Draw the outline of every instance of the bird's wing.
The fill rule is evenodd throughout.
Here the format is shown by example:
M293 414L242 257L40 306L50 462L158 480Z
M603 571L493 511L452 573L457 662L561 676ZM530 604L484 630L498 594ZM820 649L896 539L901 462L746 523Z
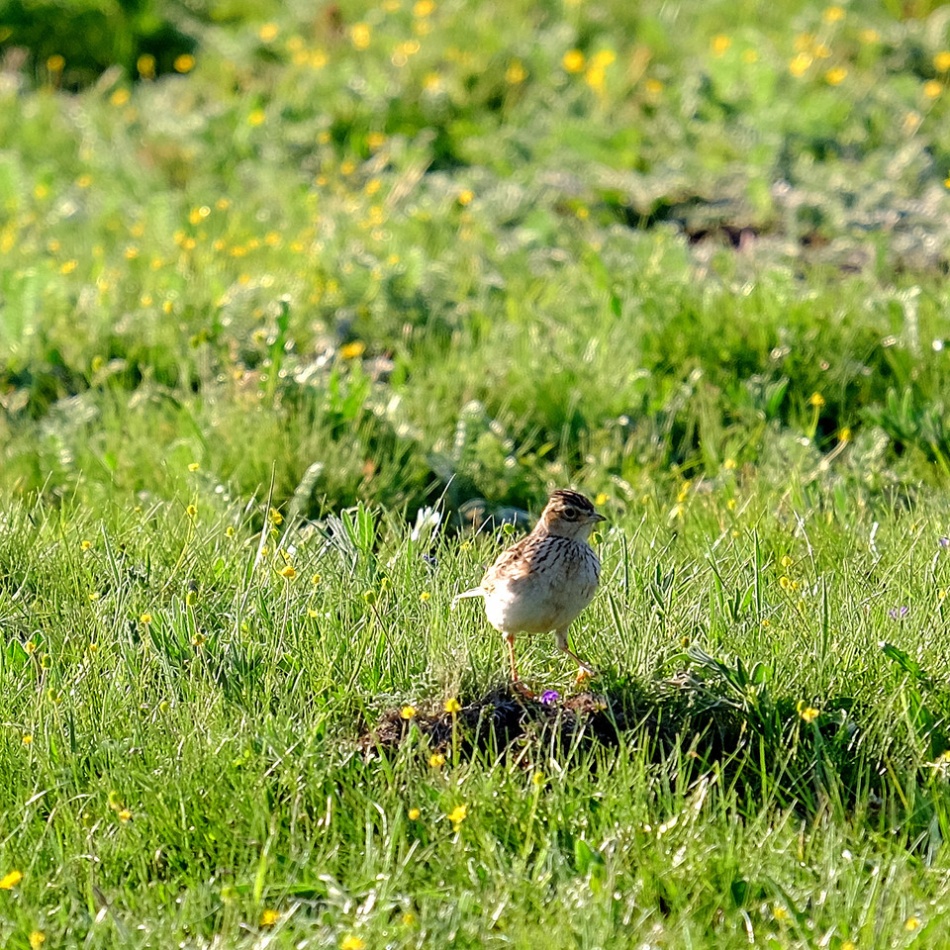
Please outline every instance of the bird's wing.
M503 577L510 581L515 581L538 570L539 566L539 556L542 552L542 543L543 539L530 535L501 553L486 574L482 581L482 587L488 589L499 577Z

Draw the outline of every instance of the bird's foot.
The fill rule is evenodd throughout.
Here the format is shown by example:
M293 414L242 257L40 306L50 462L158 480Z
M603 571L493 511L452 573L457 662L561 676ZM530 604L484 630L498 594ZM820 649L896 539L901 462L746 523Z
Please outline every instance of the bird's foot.
M519 679L512 680L512 687L514 691L524 698L530 700L536 700L537 696Z
M579 686L586 684L586 682L596 676L596 671L586 666L581 666L578 672L574 683Z

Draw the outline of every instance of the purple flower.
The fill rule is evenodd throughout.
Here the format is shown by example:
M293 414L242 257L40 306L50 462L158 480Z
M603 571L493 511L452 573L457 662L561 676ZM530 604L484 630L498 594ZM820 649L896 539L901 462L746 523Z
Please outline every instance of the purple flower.
M937 540L940 547L945 549L950 547L950 538L946 537L941 537Z
M560 697L558 692L554 690L547 690L542 693L540 700L541 704L546 705L554 705Z
M907 616L909 612L909 606L903 605L897 608L892 608L889 612L889 617L892 619L901 619Z

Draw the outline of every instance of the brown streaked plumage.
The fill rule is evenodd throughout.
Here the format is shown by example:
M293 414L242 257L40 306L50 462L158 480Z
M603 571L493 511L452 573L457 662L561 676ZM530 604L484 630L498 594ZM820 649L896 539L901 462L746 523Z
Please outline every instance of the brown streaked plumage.
M593 674L592 668L569 649L567 634L570 624L590 602L599 584L600 562L587 540L594 526L605 519L585 496L570 489L553 492L537 524L530 534L502 553L486 573L479 586L458 595L453 602L470 597L483 597L488 621L502 634L508 646L513 682L523 692L528 693L519 680L515 662L514 643L516 633L555 631L557 647L575 660L580 668L579 679Z

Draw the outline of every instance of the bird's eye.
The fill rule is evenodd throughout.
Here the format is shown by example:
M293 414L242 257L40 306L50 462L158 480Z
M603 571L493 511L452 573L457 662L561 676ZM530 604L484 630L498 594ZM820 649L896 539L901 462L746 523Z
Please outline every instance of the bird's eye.
M568 520L576 520L578 515L577 509L571 506L566 506L563 510L563 516Z

